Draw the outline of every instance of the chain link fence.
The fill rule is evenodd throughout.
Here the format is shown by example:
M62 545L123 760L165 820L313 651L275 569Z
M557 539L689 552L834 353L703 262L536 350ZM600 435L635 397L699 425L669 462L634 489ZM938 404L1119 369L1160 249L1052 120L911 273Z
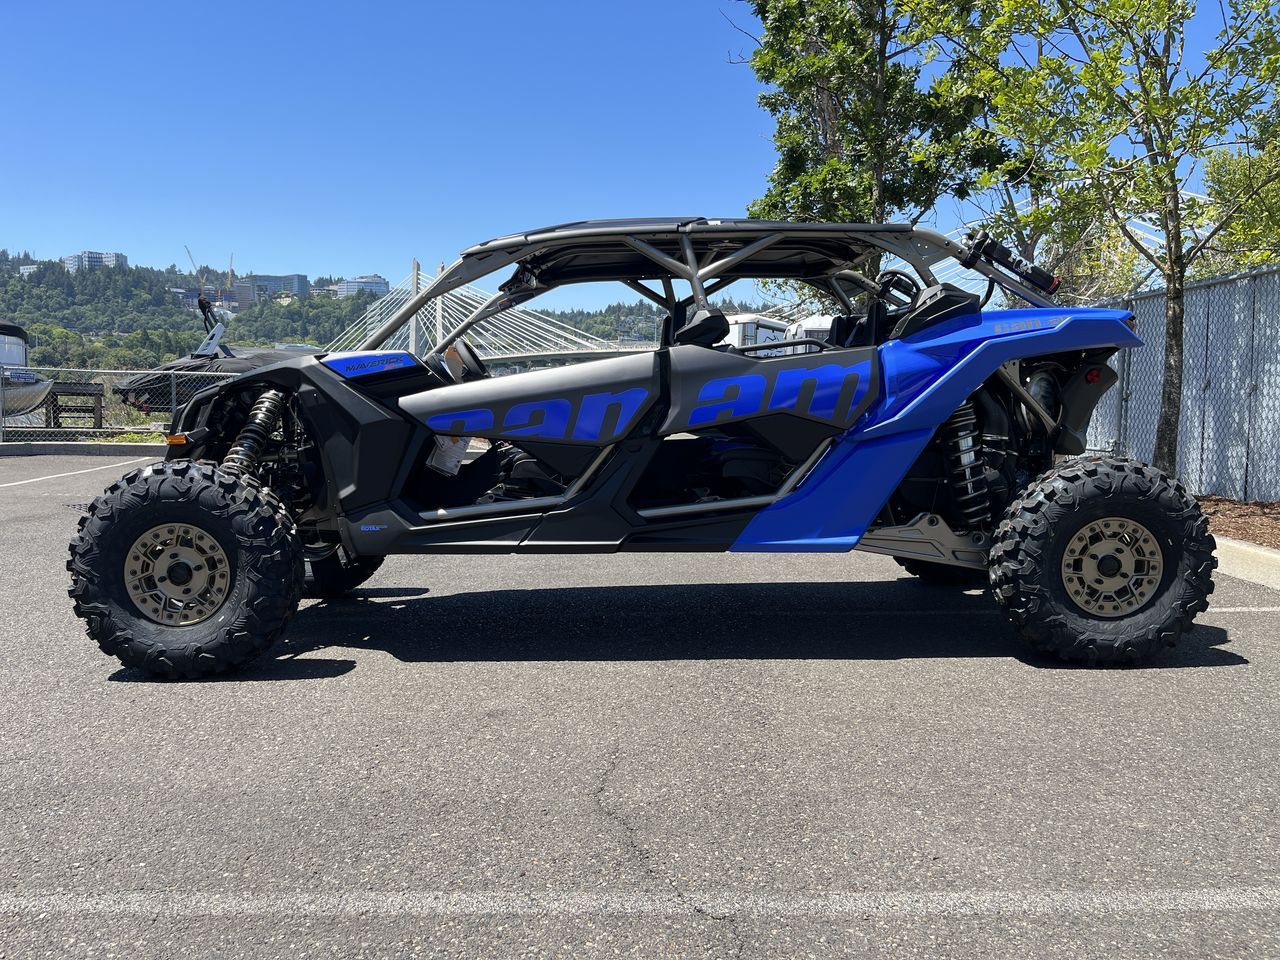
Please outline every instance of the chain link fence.
M0 442L59 441L163 441L173 413L199 392L237 374L176 371L111 371L56 368L0 366Z
M1193 492L1256 501L1280 501L1280 267L1269 267L1189 284L1185 297L1183 390L1179 434L1178 474ZM1133 311L1145 346L1135 351L1121 351L1111 360L1121 379L1099 404L1091 424L1089 447L1151 461L1159 413L1164 360L1165 294L1155 290L1111 305Z

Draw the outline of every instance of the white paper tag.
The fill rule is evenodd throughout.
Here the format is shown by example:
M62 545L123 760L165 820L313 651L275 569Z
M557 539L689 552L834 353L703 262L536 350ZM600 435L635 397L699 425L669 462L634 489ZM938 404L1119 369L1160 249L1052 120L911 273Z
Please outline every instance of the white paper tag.
M457 476L472 438L436 435L435 440L435 447L427 459L427 465L438 472L450 476Z

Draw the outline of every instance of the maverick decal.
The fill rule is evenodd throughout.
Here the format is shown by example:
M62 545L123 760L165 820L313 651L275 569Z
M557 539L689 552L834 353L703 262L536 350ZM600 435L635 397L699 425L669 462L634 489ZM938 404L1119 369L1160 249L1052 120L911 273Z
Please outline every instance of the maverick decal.
M415 365L416 361L409 353L401 351L361 352L331 353L322 360L323 364L345 378L356 378Z

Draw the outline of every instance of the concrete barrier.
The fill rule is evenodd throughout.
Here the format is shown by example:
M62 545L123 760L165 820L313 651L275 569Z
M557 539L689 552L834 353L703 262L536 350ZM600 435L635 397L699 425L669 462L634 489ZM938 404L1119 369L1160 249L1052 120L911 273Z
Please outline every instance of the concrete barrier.
M125 455L142 456L154 454L157 459L163 459L168 448L162 443L132 443L53 441L0 442L0 457L48 455L63 456L110 456Z

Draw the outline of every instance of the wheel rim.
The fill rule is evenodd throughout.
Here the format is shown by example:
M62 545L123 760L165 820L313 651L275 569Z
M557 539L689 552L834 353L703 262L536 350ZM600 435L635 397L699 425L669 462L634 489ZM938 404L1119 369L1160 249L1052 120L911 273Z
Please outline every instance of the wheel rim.
M1077 606L1091 615L1104 618L1118 618L1135 612L1151 601L1161 581L1164 559L1159 542L1145 526L1131 519L1120 517L1107 517L1086 524L1076 532L1066 546L1061 563L1061 576L1068 595Z
M151 621L170 626L192 625L207 620L218 612L226 601L231 585L229 564L226 554L215 538L201 528L188 524L166 524L151 528L137 539L126 555L123 571L128 594L139 611Z

